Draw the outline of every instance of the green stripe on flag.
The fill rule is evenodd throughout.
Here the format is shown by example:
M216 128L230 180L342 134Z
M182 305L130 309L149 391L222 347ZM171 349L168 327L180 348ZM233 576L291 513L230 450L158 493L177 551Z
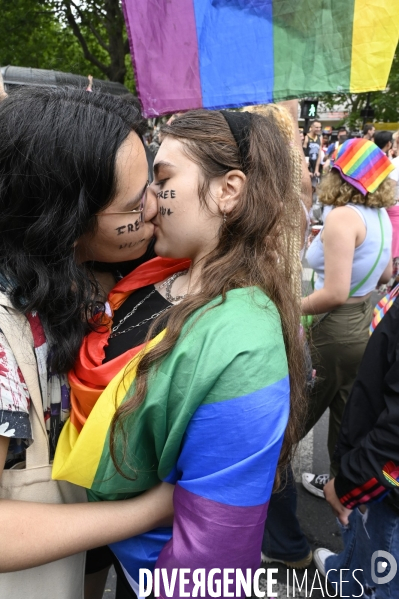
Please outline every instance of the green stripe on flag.
M151 373L147 396L142 404L126 421L127 453L123 455L123 443L118 443L117 452L124 473L135 479L129 481L116 472L109 453L109 433L105 442L89 497L93 498L122 499L154 486L158 481L159 472L162 479L169 475L176 463L187 427L193 415L201 405L221 402L247 395L274 384L288 375L288 368L284 342L279 314L275 306L260 289L254 287L228 291L224 304L217 298L194 314L185 325L178 342L173 349ZM133 382L124 401L134 394ZM115 403L111 393L109 401Z
M352 49L352 38L354 7L354 0L273 0L274 69L274 100L309 95L329 89L333 91L349 90Z

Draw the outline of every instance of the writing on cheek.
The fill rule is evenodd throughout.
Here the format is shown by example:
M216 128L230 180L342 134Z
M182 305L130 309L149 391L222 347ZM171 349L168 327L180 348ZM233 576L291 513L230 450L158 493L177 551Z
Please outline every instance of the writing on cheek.
M127 231L128 233L136 231L138 231L140 227L140 223L139 220L137 220L133 223L135 224L128 224L127 229L128 227Z
M176 193L175 190L164 190L166 191L161 191L156 194L157 195L157 199L161 198L164 199L173 199L176 197Z
M131 248L135 246L144 241L144 239L137 242L131 242L129 243L127 242L123 244L119 245L119 250L125 249L127 248Z
M126 225L116 227L117 235L121 235L127 232L128 233L134 232L139 230L140 226L140 222L141 221L137 220L133 223L129 223L126 227Z
M163 206L160 206L159 210L159 214L162 216L168 216L172 214L174 214L173 213L169 207L168 209Z

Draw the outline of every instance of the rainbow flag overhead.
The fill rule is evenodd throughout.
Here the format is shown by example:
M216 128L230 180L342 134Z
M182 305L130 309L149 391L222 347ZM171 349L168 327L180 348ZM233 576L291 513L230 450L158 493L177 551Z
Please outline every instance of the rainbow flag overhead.
M222 108L264 103L325 92L362 92L385 89L399 35L399 0L156 0L123 0L125 16L134 66L138 93L146 115L151 116L195 108Z

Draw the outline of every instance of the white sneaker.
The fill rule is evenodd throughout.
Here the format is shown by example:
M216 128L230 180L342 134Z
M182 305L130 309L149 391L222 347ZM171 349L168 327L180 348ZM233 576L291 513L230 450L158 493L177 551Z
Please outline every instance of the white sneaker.
M316 475L312 473L306 473L306 472L302 474L302 483L306 490L312 494L316 496L325 499L323 488L329 481L329 474L324 474Z
M316 567L319 572L324 576L326 575L325 564L327 558L336 554L327 549L323 548L316 548L313 553L313 560Z

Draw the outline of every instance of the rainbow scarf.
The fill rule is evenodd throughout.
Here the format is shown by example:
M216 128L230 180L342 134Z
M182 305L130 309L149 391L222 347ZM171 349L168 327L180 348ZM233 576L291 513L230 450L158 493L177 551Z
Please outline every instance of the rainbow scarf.
M196 108L214 109L266 103L330 91L355 93L385 89L399 36L399 2L393 0L249 0L159 0L155 3L144 0L122 0L136 79L136 88L147 117Z
M381 149L372 142L364 139L351 139L343 143L338 149L337 156L332 168L339 170L341 177L357 189L364 195L375 192L379 186L394 169L393 164L382 151Z
M369 329L369 333L371 336L375 329L384 317L393 304L397 298L399 294L399 285L396 285L390 292L383 297L381 299L374 308L373 317Z
M71 390L71 408L70 421L68 425L69 432L73 440L79 434L100 395L113 378L144 348L144 344L134 347L115 358L103 364L105 356L105 350L112 327L114 311L118 309L130 294L140 288L163 281L176 272L189 268L190 261L162 258L158 257L141 265L115 285L109 294L107 313L101 316L101 328L88 334L83 341L75 366L69 373L68 377Z
M384 466L382 470L383 474L385 478L389 483L395 487L399 487L399 466L398 466L392 461L388 461Z

